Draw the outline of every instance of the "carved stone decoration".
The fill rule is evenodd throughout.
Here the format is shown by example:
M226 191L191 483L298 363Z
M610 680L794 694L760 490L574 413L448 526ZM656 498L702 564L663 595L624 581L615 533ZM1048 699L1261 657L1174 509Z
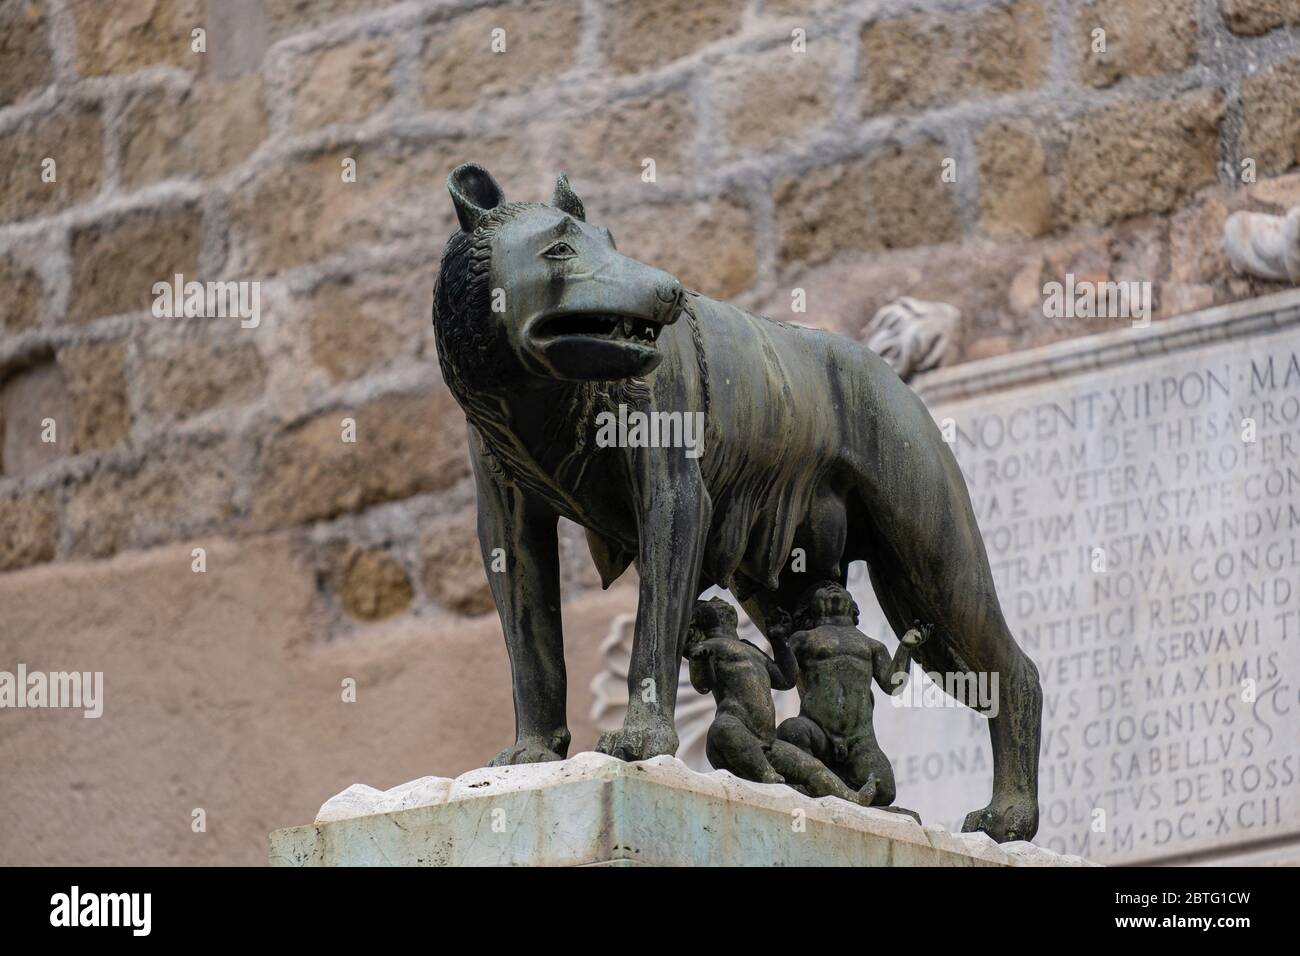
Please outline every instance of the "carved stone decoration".
M621 726L626 714L628 699L628 674L635 628L635 614L621 614L612 619L607 635L601 644L600 651L604 667L591 681L592 701L590 717L600 730L612 730ZM675 712L675 721L680 742L676 756L694 771L707 772L712 769L705 753L706 734L714 717L714 704L711 697L699 694L691 687L688 663L683 659L679 674L679 688ZM774 691L772 695L778 722L796 716L799 710L798 695L792 691ZM761 647L768 647L767 642L752 623L742 615L739 636Z
M1223 246L1225 254L1236 271L1264 279L1300 284L1300 206L1283 216L1241 211L1232 214L1225 223Z
M446 244L434 290L433 321L442 378L466 415L478 506L477 530L511 663L516 739L492 759L493 767L561 760L569 751L557 525L562 516L582 526L604 586L636 563L640 597L628 665L628 703L623 725L600 736L596 750L632 762L676 753L680 742L675 720L683 648L697 597L714 586L731 592L763 634L792 617L799 597L812 585L843 582L852 562L867 561L874 590L895 634L929 625L935 632L913 655L928 673L999 676L997 701L984 702L959 689L954 700L987 711L994 773L990 802L967 815L964 826L1005 842L1029 838L1037 831L1042 694L1038 671L1007 627L968 489L953 453L926 407L880 357L838 336L777 322L683 288L676 277L619 253L609 230L588 221L589 212L567 180L558 182L552 204L511 201L484 167L465 163L447 181L459 227ZM938 358L934 340L923 348L904 335L899 353L918 368Z
M863 331L862 341L889 363L904 381L909 381L915 375L944 365L960 319L960 310L948 303L923 301L905 296L879 309Z

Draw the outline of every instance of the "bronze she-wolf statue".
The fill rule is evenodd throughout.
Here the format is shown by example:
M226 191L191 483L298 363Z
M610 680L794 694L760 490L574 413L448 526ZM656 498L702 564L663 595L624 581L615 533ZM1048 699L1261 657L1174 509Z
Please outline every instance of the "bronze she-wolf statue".
M927 672L997 674L996 710L988 706L994 769L992 800L966 817L966 829L982 829L998 840L1027 839L1036 833L1041 691L1036 667L1017 645L1003 618L981 537L958 465L924 405L880 357L847 338L773 321L684 289L675 277L619 253L609 230L587 223L583 204L561 174L550 203L510 202L484 167L466 163L450 173L449 187L460 227L447 242L435 290L433 316L443 377L466 414L478 494L478 532L512 667L517 740L494 758L494 765L552 760L567 756L566 683L561 627L557 518L561 515L585 527L593 559L607 587L635 561L640 587L625 724L600 738L598 750L632 761L675 752L678 742L673 720L680 659L696 598L713 584L731 590L764 635L817 582L844 582L851 561L865 560L877 596L896 634L922 621L931 636L913 655ZM704 422L696 442L603 441L597 421L669 418ZM495 549L504 549L506 571L492 572ZM977 680L958 680L950 686L975 688Z

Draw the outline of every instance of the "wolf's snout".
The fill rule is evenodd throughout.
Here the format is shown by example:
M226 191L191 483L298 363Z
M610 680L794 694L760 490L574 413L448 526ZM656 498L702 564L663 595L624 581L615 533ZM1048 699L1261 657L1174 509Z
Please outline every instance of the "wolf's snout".
M685 291L680 282L676 279L670 276L656 288L656 306L653 320L662 325L672 324L677 321L684 305Z

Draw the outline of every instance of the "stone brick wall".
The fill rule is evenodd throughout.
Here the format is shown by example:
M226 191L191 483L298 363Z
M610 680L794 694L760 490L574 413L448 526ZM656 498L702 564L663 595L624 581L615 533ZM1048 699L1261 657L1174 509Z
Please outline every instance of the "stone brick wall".
M510 195L541 198L562 168L627 251L675 271L692 287L790 317L792 288L806 289L808 322L856 335L875 309L902 293L944 299L963 309L959 354L974 358L1099 329L1104 320L1056 324L1042 317L1041 285L1065 274L1153 281L1160 317L1257 293L1260 284L1231 276L1216 248L1224 216L1237 206L1277 209L1300 196L1292 174L1300 148L1300 6L1290 0L1018 0L1014 2L562 1L501 3L267 0L5 0L0 121L3 457L0 463L0 569L111 554L209 534L239 536L310 525L328 599L347 616L370 619L419 606L477 613L488 606L471 561L461 421L439 384L427 318L434 264L453 221L442 185L447 169L466 158L488 162ZM156 319L149 311L154 283L172 277L260 281L263 324L251 330L230 319ZM55 444L40 443L40 419L63 425ZM358 444L339 442L342 418L357 419ZM1250 158L1263 182L1241 185L1239 169ZM493 30L504 30L505 51L492 52ZM1094 53L1095 30L1105 30L1106 53Z
M1045 320L1041 287L1064 276L1152 281L1159 318L1268 291L1267 283L1232 276L1218 248L1224 218L1238 207L1277 211L1300 201L1300 0L509 0L0 0L0 573L7 576L171 546L170 555L222 541L286 540L313 583L312 641L360 637L380 620L412 618L444 628L491 610L476 550L463 421L439 379L429 320L434 271L453 219L443 182L459 161L486 163L512 197L544 199L561 169L625 251L675 272L691 287L769 313L857 336L876 309L902 294L946 300L962 308L958 355L972 359L1105 329L1105 320ZM259 282L261 324L245 329L237 318L155 318L153 285L180 272L187 280ZM579 534L565 529L567 597L597 585ZM806 290L807 315L791 315L793 289ZM341 442L342 420L355 420L356 443ZM41 441L45 419L55 421L55 442ZM1259 182L1241 181L1249 159Z

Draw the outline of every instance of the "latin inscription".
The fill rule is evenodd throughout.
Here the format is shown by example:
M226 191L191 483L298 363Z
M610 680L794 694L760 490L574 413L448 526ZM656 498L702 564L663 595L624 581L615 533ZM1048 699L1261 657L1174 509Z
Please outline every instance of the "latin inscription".
M1018 641L1039 666L1045 692L1038 843L1105 862L1151 859L1300 832L1300 345L1294 332L1173 355L935 408L936 420L952 419L953 446L968 483L1005 612ZM893 708L883 701L877 711L882 741L895 764L901 805L917 808L928 821L959 828L964 813L986 801L992 776L984 721L967 710ZM852 585L864 608L864 626L887 632L860 568Z

